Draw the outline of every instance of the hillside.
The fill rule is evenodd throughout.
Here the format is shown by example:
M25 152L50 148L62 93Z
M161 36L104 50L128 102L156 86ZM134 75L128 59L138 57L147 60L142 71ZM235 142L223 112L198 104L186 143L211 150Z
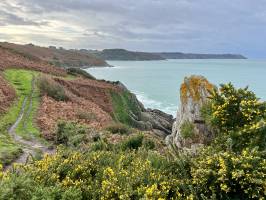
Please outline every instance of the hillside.
M162 138L171 133L172 116L152 110L146 110L133 94L129 91L120 82L109 82L96 80L93 76L80 69L74 68L63 69L52 65L44 61L37 57L29 56L27 52L18 52L6 47L0 47L0 54L2 58L0 62L0 67L1 71L0 78L0 130L2 134L0 141L0 163L8 166L14 161L24 162L29 154L35 155L38 151L43 153L51 151L47 148L55 143L57 127L60 122L64 121L68 123L73 122L87 126L97 130L101 130L113 124L117 125L119 130L120 123L124 124L126 130L131 127L137 130L148 131L150 134L157 135ZM38 142L44 142L43 146Z
M166 59L157 54L150 53L144 52L130 51L123 49L105 49L101 51L92 51L92 53L96 56L105 60L133 60L137 61L154 60L162 60Z
M146 52L130 51L123 49L105 49L101 51L95 51L81 50L81 52L88 52L92 54L93 54L99 58L106 60L117 60L142 61L155 60L176 59L246 59L244 56L236 54L197 54L191 53L169 52Z
M0 43L0 47L13 53L20 54L20 55L30 59L48 63L48 64L57 66L62 67L82 67L87 66L85 67L96 66L109 66L104 60L97 58L93 55L89 53L85 53L75 50L67 50L62 48L50 47L49 48L45 47L36 46L31 44L23 45L22 45L10 43L3 42L5 43Z

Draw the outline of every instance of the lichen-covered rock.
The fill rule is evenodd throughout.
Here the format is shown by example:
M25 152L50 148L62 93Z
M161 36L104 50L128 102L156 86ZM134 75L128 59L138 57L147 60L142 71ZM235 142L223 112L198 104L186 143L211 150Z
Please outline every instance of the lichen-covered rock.
M208 100L209 91L213 89L214 85L208 82L208 80L202 76L197 76L193 75L193 76L185 78L180 88L180 96L181 104L179 109L177 112L176 120L173 125L172 133L167 139L167 143L171 142L179 148L183 149L185 148L192 149L196 149L196 147L206 143L206 142L212 138L212 134L202 118L200 111L202 107Z

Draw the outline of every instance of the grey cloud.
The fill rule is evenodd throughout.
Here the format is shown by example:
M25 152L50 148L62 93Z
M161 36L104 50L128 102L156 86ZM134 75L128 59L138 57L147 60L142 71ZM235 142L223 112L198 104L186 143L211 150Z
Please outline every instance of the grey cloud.
M23 18L18 16L14 14L3 11L1 11L0 16L0 25L31 25L35 26L48 25L48 22L44 21L38 22Z
M137 50L143 50L152 51L159 49L172 51L203 52L212 52L216 53L231 52L252 54L261 51L261 55L266 55L266 50L262 52L264 37L266 33L266 0L260 0L213 0L113 0L111 1L101 0L10 0L3 0L4 6L0 4L5 12L0 14L2 24L44 26L39 29L44 30L48 22L54 25L55 31L62 31L62 37L50 36L54 39L48 41L58 41L62 38L67 37L72 37L72 42L63 41L66 46L70 46L86 48L109 48L122 47ZM6 12L8 8L10 8L10 12ZM34 39L38 39L37 35Z

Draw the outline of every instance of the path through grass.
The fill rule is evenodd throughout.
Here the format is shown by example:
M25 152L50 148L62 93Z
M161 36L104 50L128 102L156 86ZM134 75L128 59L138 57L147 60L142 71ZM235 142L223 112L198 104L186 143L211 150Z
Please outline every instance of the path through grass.
M33 98L27 98L27 101L25 107L26 112L23 117L21 121L16 129L16 133L26 140L30 140L33 138L39 138L40 132L34 122L34 117L37 111L39 105L40 99L39 92L37 88L32 81L39 73L31 71L14 69L9 69L4 72L5 78L12 84L16 91L17 98L6 114L0 116L0 161L4 164L8 164L22 152L20 145L15 143L7 132L10 127L16 120L19 115L24 100L27 96ZM35 87L34 91L32 87Z

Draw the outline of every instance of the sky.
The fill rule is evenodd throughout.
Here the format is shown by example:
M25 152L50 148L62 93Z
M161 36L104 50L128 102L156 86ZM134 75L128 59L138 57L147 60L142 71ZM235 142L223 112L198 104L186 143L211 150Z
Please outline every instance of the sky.
M235 53L242 54L250 58L266 58L266 0L0 0L0 41L5 41L24 44L31 43L43 46L61 46L67 48L84 48L89 49L122 48L139 51L147 51L152 52L169 51L200 53Z

